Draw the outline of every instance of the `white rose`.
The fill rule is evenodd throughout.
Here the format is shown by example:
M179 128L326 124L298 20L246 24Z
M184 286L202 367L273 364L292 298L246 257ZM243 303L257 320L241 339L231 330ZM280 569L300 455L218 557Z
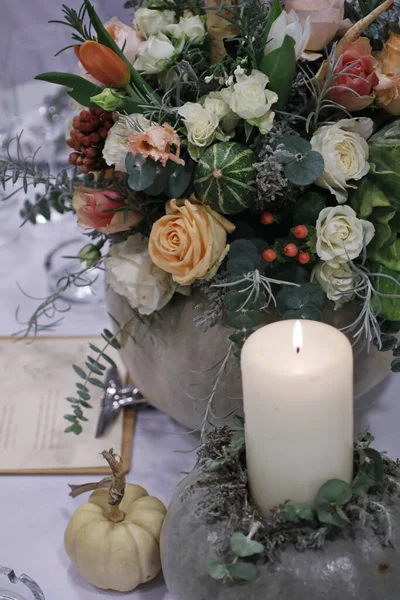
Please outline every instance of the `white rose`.
M124 242L113 245L110 250L109 257L105 259L105 264L107 280L115 292L127 298L129 304L141 314L148 315L164 307L172 297L177 287L170 274L162 270L153 263L149 255L147 239L145 241L140 233L131 236Z
M344 119L333 125L323 126L315 132L311 140L312 149L319 152L324 157L325 168L322 174L315 182L319 186L330 190L340 204L346 203L348 196L347 188L357 186L347 182L353 180L359 180L369 172L369 149L366 140L372 133L373 121L365 117L360 118Z
M319 257L325 261L329 261L335 266L341 263L345 263L358 257L361 253L363 249L374 237L375 229L372 223L358 218L355 211L348 205L339 205L335 207L327 207L320 212L316 225L316 251Z
M205 108L198 103L191 103L189 102L178 109L178 114L183 117L187 132L188 143L192 145L203 148L211 144L216 136L216 131L219 124L219 118L213 111Z
M204 17L194 15L188 11L188 13L181 17L178 24L169 25L166 29L166 33L170 34L173 37L178 38L184 35L186 39L195 44L200 44L204 39L206 32L204 24Z
M169 65L172 59L180 50L175 48L174 44L170 40L165 34L161 33L155 35L151 35L147 40L140 45L138 53L139 55L134 64L136 70L146 74L155 74L164 71Z
M130 134L134 129L129 126L129 121L141 129L144 130L150 127L150 121L140 114L132 114L127 118L121 115L116 122L111 128L106 139L102 154L106 164L110 166L114 165L117 171L126 172L125 163L126 156L129 151L128 146L128 139Z
M274 113L270 114L271 105L278 100L278 95L269 90L265 89L269 79L266 75L259 71L253 70L249 76L242 73L242 69L235 71L236 81L230 92L225 92L226 95L230 93L230 107L237 115L251 124L262 128L265 134L271 129L274 116ZM271 127L267 129L267 124L271 123Z
M328 262L320 261L314 268L311 276L311 280L319 284L326 294L327 298L334 301L338 307L354 298L354 294L349 292L354 288L356 283L355 279L355 275L348 263L342 263L336 266Z
M162 11L145 8L138 8L135 13L133 24L136 30L137 30L147 37L154 34L165 32L170 24L175 23L175 12L171 10L164 10Z
M269 33L265 50L265 55L281 47L287 34L289 36L295 41L295 45L294 49L296 58L297 61L299 59L305 50L311 34L311 20L309 15L306 19L303 27L300 22L298 15L293 10L288 13L284 10L283 10L273 23Z

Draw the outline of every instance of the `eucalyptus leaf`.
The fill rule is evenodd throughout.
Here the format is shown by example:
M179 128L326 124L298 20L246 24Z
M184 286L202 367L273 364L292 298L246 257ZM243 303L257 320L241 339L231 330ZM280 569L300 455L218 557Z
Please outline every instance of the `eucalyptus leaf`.
M128 180L128 185L132 190L137 191L142 191L150 187L154 182L156 178L157 172L155 163L150 159L146 159L141 165L133 164L130 170Z
M331 479L321 486L317 494L315 505L317 509L321 508L325 508L332 505L332 504L341 506L349 502L352 496L352 488L347 482L337 479Z
M252 581L257 578L257 569L255 565L251 563L239 561L227 567L229 574L233 580L238 581Z
M173 198L181 197L190 184L195 164L190 157L186 156L184 165L177 165L174 171L171 175L168 182L165 192L168 197Z
M226 565L216 560L207 560L206 565L207 572L212 578L217 580L221 580L229 576L229 572Z
M282 317L286 320L291 320L296 319L294 320L303 319L308 320L321 321L322 317L322 313L320 309L314 305L303 305L299 310L289 309L282 313Z
M315 151L311 151L300 158L295 158L290 162L286 163L284 166L284 173L288 180L296 185L303 186L311 184L321 175L324 170L324 160L321 154Z
M396 359L392 361L391 366L391 370L396 373L400 372L400 358L396 358Z
M250 240L244 239L234 240L231 245L229 251L229 255L228 253L229 258L240 258L245 255L258 256L259 253L255 244Z
M242 416L238 415L234 415L233 420L234 424L237 429L244 429L244 419Z
M249 310L233 313L228 313L228 319L227 317L228 324L237 329L250 329L255 327L259 325L265 321L265 316L263 313L256 310Z
M289 522L293 522L297 521L297 517L296 510L294 504L286 503L287 504L283 504L279 505L279 516L284 519L284 520Z
M307 521L311 522L315 520L314 517L314 513L312 508L310 504L304 503L297 503L293 506L295 507L296 516L301 520Z
M283 146L285 153L282 158L282 164L286 164L292 161L297 155L302 156L307 154L312 151L312 146L310 142L304 138L297 136L283 136L280 141L280 145Z
M239 453L243 451L245 447L245 437L244 430L238 430L233 433L230 444L230 446L235 452Z
M247 557L263 553L265 549L264 545L256 541L249 539L242 533L237 532L232 535L230 541L231 549L234 554L241 557Z
M348 522L348 518L342 518L341 514L338 513L336 509L338 507L332 508L334 507L326 507L317 509L317 514L319 521L326 524L340 527L344 527Z
M78 376L83 379L86 379L86 374L83 370L82 368L77 365L73 364L75 365L72 365L73 369Z

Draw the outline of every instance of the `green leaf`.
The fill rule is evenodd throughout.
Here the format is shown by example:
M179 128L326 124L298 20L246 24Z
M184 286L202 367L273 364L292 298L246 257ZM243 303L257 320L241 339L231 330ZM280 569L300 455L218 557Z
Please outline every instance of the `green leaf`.
M385 352L390 351L394 349L397 345L398 341L396 337L392 336L382 335L381 340L381 346L378 351Z
M254 129L254 126L249 123L246 121L244 121L244 125L245 137L246 144L249 140Z
M244 418L238 415L235 415L233 418L234 424L237 429L244 429Z
M228 258L227 265L227 270L230 275L235 275L240 276L254 270L258 269L260 270L264 267L265 263L263 264L261 257L257 255L246 255L236 258Z
M216 560L207 560L206 567L208 575L217 580L221 580L229 576L229 572L226 565Z
M128 186L135 191L143 191L154 183L157 173L156 166L153 160L148 159L143 162L142 159L137 159L137 155L133 164L129 158L132 155L128 154L126 160L126 168L129 174L128 181ZM130 170L128 171L128 164Z
M291 320L296 319L294 320L303 319L308 320L321 321L322 317L322 314L320 309L314 305L303 305L299 310L289 309L282 313L283 320Z
M72 88L79 83L87 81L82 77L74 74L57 72L48 72L37 75L34 79L68 87ZM97 87L93 84L90 84L94 87Z
M81 367L80 367L76 365L72 365L73 369L77 375L83 379L86 379L86 374Z
M166 195L171 198L178 198L183 196L190 183L192 176L195 164L189 156L185 156L185 165L177 165L174 171L170 177L165 190Z
M332 504L341 506L349 502L352 496L352 488L347 482L337 479L333 479L326 482L319 490L315 502L316 508L325 508L332 505Z
M315 151L311 151L303 156L292 159L292 161L285 164L284 167L284 173L288 180L296 185L305 186L314 182L322 173L324 169L324 160L321 154Z
M98 348L98 347L91 343L89 343L89 348L94 352L98 354L101 354L102 352L102 350Z
M214 460L210 459L206 462L205 466L208 471L214 472L218 471L225 465L227 461L223 458L224 459L218 459Z
M232 535L230 541L231 548L233 553L238 556L243 557L247 557L263 553L265 549L264 545L256 541L249 539L242 533L237 532Z
M257 578L257 569L254 564L240 561L239 561L227 567L229 574L234 581L252 581Z
M77 389L84 392L88 392L88 388L83 384L81 383L77 383L76 385Z
M283 504L279 505L279 516L288 522L293 522L297 521L297 517L296 510L294 505L290 503L285 503L287 504Z
M82 417L83 416L83 412L82 412L81 408L77 407L74 410L74 415L78 418Z
M322 289L318 286L310 282L307 282L297 287L285 286L284 285L276 297L278 311L284 314L289 310L300 311L306 308L307 313L311 312L310 305L317 309L321 309L325 301L325 295Z
M238 453L244 450L245 446L245 437L244 430L242 429L234 432L231 439L230 446L234 451Z
M77 435L79 435L82 431L82 427L78 422L74 423L70 426L65 429L64 432L68 433L71 432Z
M104 389L104 383L98 379L96 378L88 377L88 382L92 385L99 388Z
M228 313L227 321L229 325L230 325L236 329L250 329L255 327L259 325L265 321L265 316L263 313L256 310L247 310L239 312L232 313Z
M274 22L279 16L283 12L283 8L280 0L273 0L270 8L263 33L263 36L266 42L267 41L269 33Z
M66 401L70 402L71 403L77 403L79 402L77 398L71 397L66 397Z
M244 256L258 257L260 253L259 252L256 245L250 240L242 239L238 239L240 240L236 240L231 244L228 255L230 259L240 258Z
M70 422L74 422L76 421L76 417L73 415L64 415L63 419L70 421Z
M373 306L377 311L379 308L379 315L391 321L400 321L400 273L392 270L386 267L383 264L373 263L370 266L370 271L374 274L378 274L374 278L374 286L376 291L381 294L387 295L392 297L379 296L379 305L377 302L373 302Z
M353 492L359 495L362 495L368 492L369 488L374 486L382 482L384 475L382 455L376 450L372 448L364 448L360 454L362 458L360 463L359 470L353 482Z
M381 264L388 269L395 271L400 271L400 239L397 239L391 246L375 251L371 257L375 261ZM399 295L400 293L400 286L399 288Z
M391 370L396 373L400 372L400 358L396 358L396 359L392 361L391 366Z
M260 70L268 76L270 80L268 84L268 89L273 90L278 96L278 102L272 106L278 110L284 110L291 91L296 71L296 67L295 44L294 39L290 36L286 35L280 48L276 49L264 56L260 63Z
M96 365L92 363L86 362L85 364L91 372L96 374L99 375L103 375L103 370Z
M90 400L91 395L87 393L80 390L79 389L78 394L80 399L84 401Z
M300 519L305 521L309 521L311 522L315 520L314 517L313 509L312 509L311 505L310 505L306 503L295 503L294 508L295 506L296 516Z
M92 406L89 402L81 400L79 404L85 408L92 408Z
M296 202L294 206L293 221L294 225L302 224L309 225L315 225L320 212L326 205L326 198L322 193L310 191Z
M344 527L348 523L348 519L343 511L338 512L337 509L339 507L328 507L322 508L317 509L317 515L320 522L323 523L340 527ZM341 517L343 513L346 518Z

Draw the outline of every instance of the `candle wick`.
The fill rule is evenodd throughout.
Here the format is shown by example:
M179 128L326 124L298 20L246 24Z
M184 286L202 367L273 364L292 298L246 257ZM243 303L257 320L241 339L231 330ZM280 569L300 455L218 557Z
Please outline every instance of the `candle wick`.
M296 351L297 355L300 351L300 347L297 347Z

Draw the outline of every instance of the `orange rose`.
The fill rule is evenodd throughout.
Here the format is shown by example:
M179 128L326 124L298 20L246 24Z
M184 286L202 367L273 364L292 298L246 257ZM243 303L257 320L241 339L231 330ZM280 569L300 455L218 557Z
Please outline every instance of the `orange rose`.
M141 216L137 213L133 211L129 211L125 219L125 211L121 210L124 206L124 201L117 192L109 190L100 190L88 188L81 186L75 189L72 201L74 209L78 218L77 224L85 229L96 229L103 233L110 234L125 231L137 225L141 221Z
M377 103L388 112L396 116L400 116L400 35L392 32L382 51L376 54L379 64L377 74L379 79L379 83L375 88Z
M182 285L189 285L197 279L208 279L214 275L229 249L227 243L227 232L231 233L236 227L224 217L208 207L192 201L171 199L167 204L166 209L167 214L154 223L149 240L149 252L154 264L163 270L171 274L174 281Z

